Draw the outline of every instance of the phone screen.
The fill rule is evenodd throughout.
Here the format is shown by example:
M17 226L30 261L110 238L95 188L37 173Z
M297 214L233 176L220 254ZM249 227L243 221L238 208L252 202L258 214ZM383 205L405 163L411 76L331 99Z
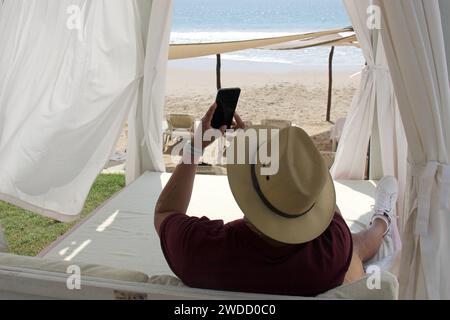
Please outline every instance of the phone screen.
M212 124L212 128L218 129L225 125L230 128L232 124L234 116L238 103L241 91L241 89L237 88L231 88L229 89L223 89L219 90L216 100L217 108L213 117Z

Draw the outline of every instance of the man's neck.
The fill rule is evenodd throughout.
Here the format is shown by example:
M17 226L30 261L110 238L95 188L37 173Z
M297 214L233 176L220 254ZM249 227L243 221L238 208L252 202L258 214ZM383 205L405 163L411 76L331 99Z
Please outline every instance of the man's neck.
M260 238L271 245L275 247L284 247L289 245L275 240L267 236L258 230L249 220L245 219L244 220L246 224L252 232L256 233Z

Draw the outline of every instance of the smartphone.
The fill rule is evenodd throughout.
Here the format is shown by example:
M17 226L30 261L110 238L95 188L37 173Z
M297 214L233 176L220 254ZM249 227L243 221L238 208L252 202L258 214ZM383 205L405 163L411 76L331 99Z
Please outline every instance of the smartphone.
M241 88L229 88L225 89L219 89L216 100L217 108L213 117L211 124L213 128L218 129L225 125L230 129L233 122L234 115L236 110L241 92Z

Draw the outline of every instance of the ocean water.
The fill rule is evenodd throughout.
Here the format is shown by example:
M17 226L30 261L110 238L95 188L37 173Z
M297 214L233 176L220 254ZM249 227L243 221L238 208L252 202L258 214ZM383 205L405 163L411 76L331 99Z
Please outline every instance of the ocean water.
M207 42L241 40L278 36L352 26L344 6L342 0L174 0L174 14L171 39L171 43L184 43ZM224 60L278 63L302 66L322 66L328 64L329 47L287 51L277 51L253 49L223 55ZM351 47L337 47L335 53L335 64L341 66L359 66L365 63L360 49ZM216 57L207 57L204 59L213 59Z

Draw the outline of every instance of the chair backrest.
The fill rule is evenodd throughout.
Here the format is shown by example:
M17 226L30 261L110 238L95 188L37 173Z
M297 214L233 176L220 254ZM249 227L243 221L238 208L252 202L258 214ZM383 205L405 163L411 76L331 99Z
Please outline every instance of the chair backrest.
M338 144L343 132L345 126L346 120L346 118L341 118L337 120L335 124L332 128L330 132L330 139L332 143L332 152L336 152Z
M261 121L261 124L264 126L272 127L276 128L281 129L287 128L292 126L292 121L287 120L275 119L265 119Z
M346 120L346 118L341 118L337 120L335 124L331 130L330 137L331 140L335 140L338 143L341 137L345 126Z
M175 130L180 129L187 130L193 132L194 130L195 123L195 119L192 115L184 114L168 114L167 119L168 125L170 130Z
M252 127L253 126L253 122L251 121L244 121L244 124L246 128Z
M329 170L333 166L335 159L336 153L334 152L329 152L324 151L320 152Z

